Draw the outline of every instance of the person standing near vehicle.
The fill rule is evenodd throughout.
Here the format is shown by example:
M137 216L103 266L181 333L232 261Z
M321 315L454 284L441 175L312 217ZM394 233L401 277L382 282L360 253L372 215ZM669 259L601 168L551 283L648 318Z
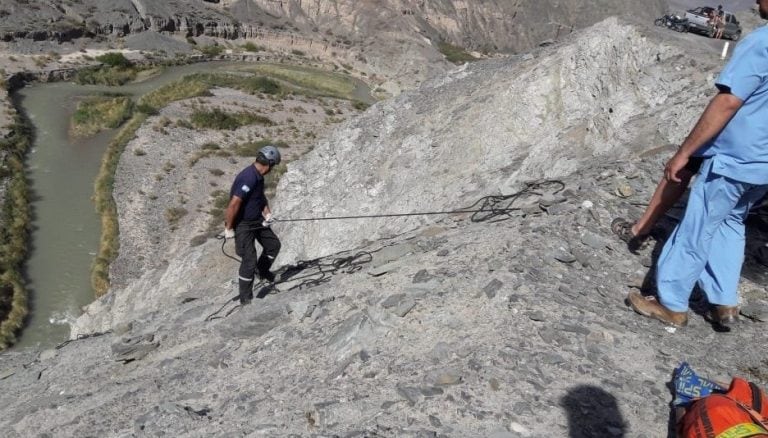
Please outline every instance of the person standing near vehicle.
M768 118L768 26L754 31L737 46L731 59L715 82L719 93L712 99L689 135L665 166L665 178L678 184L694 153L704 158L698 177L691 190L685 214L665 244L657 262L656 284L659 298L632 291L626 298L636 313L676 326L685 326L688 318L688 302L694 285L698 284L714 308L709 317L718 324L730 324L738 318L738 284L744 256L745 238L744 222L751 206L768 192L768 126L764 123ZM768 0L758 0L760 16L768 20Z
M275 277L270 268L278 254L281 246L280 241L270 227L273 222L270 206L264 192L264 178L281 160L280 153L275 146L268 145L260 149L254 162L237 175L230 190L230 201L225 213L225 226L224 237L228 239L235 238L236 254L241 257L239 272L239 299L242 304L250 303L253 293L252 289L255 273L266 281L274 282ZM263 247L262 255L257 258L256 241Z
M713 18L714 18L715 35L714 36L715 39L722 39L725 26L725 14L722 5L718 5L717 11L715 13Z

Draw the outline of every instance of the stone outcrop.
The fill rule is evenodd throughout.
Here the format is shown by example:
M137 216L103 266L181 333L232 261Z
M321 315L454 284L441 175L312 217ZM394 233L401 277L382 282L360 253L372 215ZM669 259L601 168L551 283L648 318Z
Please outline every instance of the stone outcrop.
M1 0L0 5L0 40L28 39L65 41L91 35L121 36L146 30L195 36L204 35L225 38L253 38L267 29L277 29L301 37L309 37L318 42L335 40L373 43L383 36L387 39L427 38L434 41L447 41L467 48L492 52L527 50L545 40L557 39L577 29L590 25L608 16L616 15L649 21L666 8L663 0L641 3L625 0L599 4L591 0L572 1L562 4L553 0L532 2L442 0L362 2L351 0L240 0L222 3L198 1L160 2L141 0L80 1L63 4L41 0L32 0L21 3L11 0Z
M697 101L703 106L711 90L700 85L712 72L701 64L678 71L674 70L685 63L681 49L664 45L611 18L579 34L569 43L536 51L528 55L460 67L393 100L376 105L360 118L336 131L332 137L320 142L307 159L290 166L278 190L281 208L278 214L288 217L319 217L387 213L452 210L469 205L484 194L509 193L522 181L571 173L598 156L622 156L654 145L680 142L698 115ZM355 222L340 222L330 226L325 222L306 222L293 224L283 232L288 243L280 258L288 263L300 258L312 258L358 245L366 239L385 237L432 221L429 216L393 220L386 218Z
M685 37L632 26L612 18L557 44L523 55L460 67L390 101L378 103L319 142L313 151L289 166L272 204L278 218L456 209L487 195L513 195L515 211L483 221L472 221L469 214L418 218L388 218L369 222L279 223L274 227L284 242L277 289L257 287L254 303L239 308L233 300L237 264L222 253L222 242L213 239L187 249L188 233L163 230L163 245L139 256L168 258L122 290L114 290L88 308L73 329L73 341L45 351L11 351L0 355L0 427L7 436L128 436L135 435L210 436L214 435L392 437L664 436L668 433L670 371L684 359L703 375L723 380L736 373L765 384L765 359L759 348L747 348L766 331L766 260L760 252L768 238L768 224L762 215L750 220L749 245L741 289L745 313L752 317L729 333L718 333L701 317L693 314L689 327L675 331L630 312L622 302L627 291L651 281L649 268L674 220L665 217L649 246L632 255L607 229L616 215L636 216L652 193L671 144L681 141L714 91L711 81L722 65L716 54L700 50ZM163 143L163 159L148 160L143 170L149 176L163 171L170 156L179 168L187 165L186 146ZM120 229L138 227L149 217L121 212ZM523 181L544 177L555 181L528 186ZM189 206L204 202L189 191ZM226 188L231 174L218 181Z

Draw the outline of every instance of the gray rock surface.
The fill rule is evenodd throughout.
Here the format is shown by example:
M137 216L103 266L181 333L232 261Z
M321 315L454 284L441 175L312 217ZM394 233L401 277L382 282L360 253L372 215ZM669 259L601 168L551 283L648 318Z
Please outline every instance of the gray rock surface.
M635 256L610 234L609 223L617 215L636 217L655 187L670 148L685 135L712 93L711 81L721 64L715 56L661 41L656 31L633 27L611 19L575 36L571 41L535 50L530 59L495 60L458 69L394 100L380 103L344 124L293 165L281 181L274 204L277 217L457 209L489 194L513 194L530 178L557 178L562 184L533 185L510 214L475 222L466 215L274 226L285 242L277 288L256 287L261 298L244 307L234 302L236 263L222 255L220 242L212 239L189 249L185 236L171 233L149 252L168 262L142 265L126 283L89 307L73 329L73 340L52 352L12 351L0 354L0 428L9 436L237 436L364 436L368 437L477 436L666 436L671 396L666 386L672 369L684 359L703 375L720 378L738 373L765 385L766 365L759 348L747 348L766 331L759 318L747 319L730 332L719 332L695 314L687 328L675 331L634 314L622 303L630 285L639 285L650 275L640 262L658 250L659 239ZM767 290L758 244L749 248L740 291L751 315L761 315ZM147 176L160 171L171 156L179 169L194 150L182 144L162 144L164 156L145 162ZM750 241L766 243L768 231L764 218L756 215L750 225ZM148 215L121 211L120 229L141 228ZM119 264L143 263L139 247ZM628 180L633 193L616 196L616 187ZM660 223L659 240L675 222L667 217ZM130 147L151 147L143 131ZM123 165L117 178L126 178L132 167Z

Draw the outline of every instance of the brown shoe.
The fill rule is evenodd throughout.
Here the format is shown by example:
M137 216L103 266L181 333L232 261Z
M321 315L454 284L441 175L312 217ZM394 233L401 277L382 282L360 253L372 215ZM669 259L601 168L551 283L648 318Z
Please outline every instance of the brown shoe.
M709 319L714 322L723 325L729 325L737 323L739 319L739 308L736 306L730 306L718 305L713 308L709 313Z
M639 291L631 291L628 295L627 300L634 311L641 315L655 319L675 327L683 327L687 325L688 319L688 312L673 312L662 305L652 296L643 296Z

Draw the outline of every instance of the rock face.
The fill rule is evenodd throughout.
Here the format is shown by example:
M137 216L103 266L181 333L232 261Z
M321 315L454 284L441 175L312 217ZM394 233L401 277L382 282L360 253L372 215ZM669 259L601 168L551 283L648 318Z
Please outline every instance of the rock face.
M608 16L616 15L649 21L659 15L667 6L663 0L640 3L627 0L608 2L581 0L563 3L553 0L534 2L435 0L417 2L398 0L375 1L331 0L308 1L302 0L240 0L229 2L179 1L161 2L141 0L80 1L64 3L36 0L27 1L1 0L0 5L0 39L7 41L22 38L64 41L88 35L108 35L121 36L146 30L179 33L183 35L206 35L226 38L257 37L272 29L284 31L289 22L295 36L327 41L341 37L339 41L372 42L379 38L444 40L471 49L491 51L524 51L546 40L557 39L577 29L588 26Z
M664 436L668 433L670 371L685 359L700 373L718 379L737 373L765 384L765 362L759 348L749 348L766 328L750 319L730 333L718 333L697 314L686 329L675 331L630 312L622 301L628 289L651 281L648 268L673 220L665 219L650 246L633 255L609 231L611 218L638 215L638 205L650 198L669 149L663 147L684 137L713 91L712 78L722 65L715 55L696 51L685 39L663 42L658 29L639 29L611 19L558 44L519 57L485 62L458 69L392 101L379 103L350 121L288 169L273 203L278 218L444 209L463 207L488 194L506 194L515 211L473 222L469 214L359 222L287 223L275 225L285 244L277 290L257 288L254 303L239 308L234 301L236 263L221 253L221 243L212 239L190 250L179 244L190 236L167 233L168 264L149 268L142 277L90 306L74 327L74 341L44 352L14 351L0 354L0 426L6 436L228 436L408 437L523 436ZM756 216L750 225L750 246L741 292L750 316L765 318L765 271L759 253L768 239L768 222ZM120 217L120 229L136 227L143 218ZM527 186L522 181L542 176L556 180ZM147 165L147 174L163 169L161 159Z
M687 66L683 73L674 69L684 63L681 50L645 37L635 29L610 19L579 34L571 43L539 50L527 55L461 67L393 100L376 105L362 117L336 131L332 137L320 142L307 159L290 166L278 189L280 204L278 216L302 218L453 210L468 206L484 195L509 193L519 186L521 181L570 174L597 157L623 156L655 145L679 142L700 113L691 100L704 104L710 89L698 88L707 75L706 68ZM366 240L384 237L431 222L430 216L408 218L343 221L330 225L325 221L293 223L282 233L287 244L280 259L286 262L312 258L355 246Z

